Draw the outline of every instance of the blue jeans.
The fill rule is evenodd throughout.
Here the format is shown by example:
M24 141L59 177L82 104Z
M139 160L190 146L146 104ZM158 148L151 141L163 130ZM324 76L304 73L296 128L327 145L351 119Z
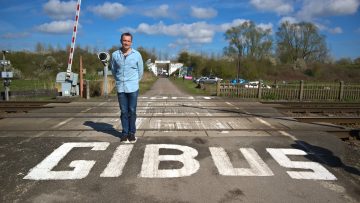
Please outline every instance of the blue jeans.
M136 92L126 93L124 92L118 93L118 100L121 112L120 118L121 120L122 128L122 132L123 136L127 136L129 134L135 134L136 130L136 116L137 118L136 112L138 93L138 89Z

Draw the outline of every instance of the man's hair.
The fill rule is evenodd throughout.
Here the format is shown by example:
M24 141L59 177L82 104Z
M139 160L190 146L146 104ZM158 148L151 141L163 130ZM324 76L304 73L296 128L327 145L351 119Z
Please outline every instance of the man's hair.
M131 38L131 42L133 38L133 37L131 33L127 32L126 32L121 35L121 39L120 39L122 42L123 36L130 36Z

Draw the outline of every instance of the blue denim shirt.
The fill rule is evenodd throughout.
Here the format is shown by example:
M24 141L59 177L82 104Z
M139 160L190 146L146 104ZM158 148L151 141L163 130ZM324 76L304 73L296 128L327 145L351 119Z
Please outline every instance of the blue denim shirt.
M116 82L117 93L123 92L128 93L137 91L139 88L139 82L143 75L143 62L141 54L137 50L131 49L131 52L125 57L122 52L118 50L112 53L112 57L110 63L111 70Z

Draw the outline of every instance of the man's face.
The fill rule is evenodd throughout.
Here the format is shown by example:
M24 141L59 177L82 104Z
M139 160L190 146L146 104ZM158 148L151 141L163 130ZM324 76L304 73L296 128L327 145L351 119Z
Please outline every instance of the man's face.
M122 46L124 49L128 49L130 48L132 44L132 40L131 36L123 36L121 42Z

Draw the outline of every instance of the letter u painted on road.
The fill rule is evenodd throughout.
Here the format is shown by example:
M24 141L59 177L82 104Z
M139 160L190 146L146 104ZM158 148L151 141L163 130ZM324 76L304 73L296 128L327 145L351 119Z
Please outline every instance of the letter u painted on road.
M218 169L220 174L222 175L229 176L274 176L273 172L269 169L265 162L261 159L255 150L251 148L240 148L240 150L243 155L248 162L250 166L250 168L234 168L231 162L230 163L230 159L223 148L219 147L209 147L210 151L215 164Z

